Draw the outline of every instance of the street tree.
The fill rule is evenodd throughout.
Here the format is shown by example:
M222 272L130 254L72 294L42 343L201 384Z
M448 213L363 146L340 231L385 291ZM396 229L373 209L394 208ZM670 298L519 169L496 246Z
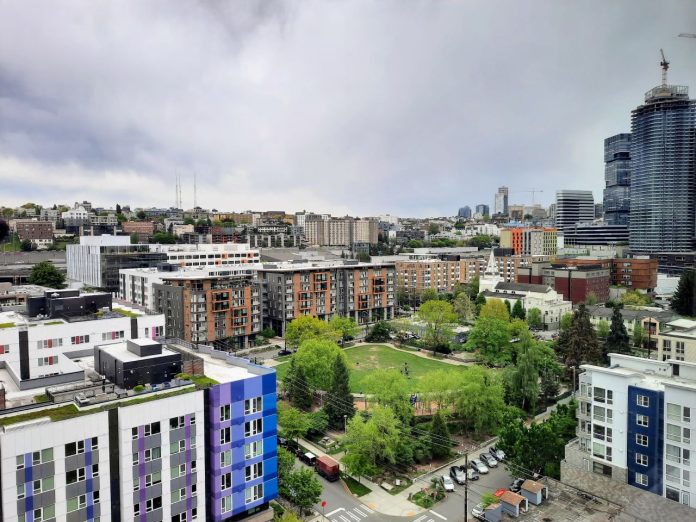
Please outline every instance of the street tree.
M411 385L408 380L401 371L393 368L387 369L377 369L370 373L363 381L365 390L379 406L390 408L405 424L409 421L412 415L412 409L409 401Z
M294 454L288 450L282 447L277 447L278 471L278 476L281 483L284 479L293 468L296 459Z
M398 449L400 445L402 436L401 430L402 426L392 409L377 405L372 409L370 418L366 421L362 415L355 415L349 423L343 442L346 454L342 460L350 474L359 477L377 470L378 464L392 464L396 462Z
M312 316L301 316L291 321L286 329L285 336L286 345L291 348L296 349L306 340L315 339L326 339L336 341L340 338L340 334L333 330L327 322Z
M648 338L647 334L640 321L636 320L634 323L633 332L632 338L633 344L636 348L643 348L647 342Z
M348 340L357 337L360 331L360 329L354 319L337 315L334 315L331 319L329 323L330 328L339 333L342 344L344 344Z
M527 318L526 319L530 329L535 330L541 330L543 326L543 322L541 310L535 307L530 309L527 314Z
M52 262L48 261L43 261L34 265L31 270L28 280L28 283L56 289L64 288L65 284L65 275L58 270Z
M514 306L513 305L511 316L512 318L516 318L524 320L526 319L526 313L522 304L522 301L519 299L517 299Z
M504 375L506 394L508 401L524 410L529 411L533 413L539 396L539 373L532 356L527 349L518 356L516 365L507 367Z
M505 303L509 302L496 298L492 298L487 300L485 304L481 309L479 316L481 318L494 318L508 323L510 319L510 314Z
M355 409L353 405L353 396L350 391L349 380L349 371L344 357L337 356L334 361L331 384L329 388L329 399L325 408L329 424L331 428L335 429L344 427L344 418L351 419L355 413Z
M677 314L692 317L696 315L694 308L694 294L696 290L696 277L694 269L683 269L677 288L671 300L671 307Z
M301 368L304 373L305 378L305 382L311 390L328 390L331 385L334 365L336 357L346 358L345 352L341 350L333 340L315 338L303 341L298 350L292 357L297 368Z
M288 438L296 441L305 436L310 427L309 416L298 409L291 407L284 407L278 409L278 422L282 429L282 431Z
M304 411L310 411L313 401L313 391L307 381L304 366L296 364L295 356L290 361L289 369L284 379L283 383L287 392L288 398L292 405Z
M417 314L419 319L426 323L426 328L424 338L425 341L434 354L439 351L445 353L449 353L449 343L453 334L450 325L456 322L457 318L450 303L438 300L436 301L429 301L421 306Z
M469 366L464 372L460 372L461 381L455 391L456 395L454 414L462 420L464 428L476 437L481 437L485 435L494 433L500 425L503 419L503 414L508 408L504 400L504 390L499 378L492 371L480 366Z
M369 342L385 342L390 340L390 334L392 330L389 324L385 321L377 321L368 332L366 336L365 340Z
M607 354L611 353L630 354L630 340L623 318L621 311L620 306L615 306L613 310L609 332L606 338L604 348L605 358Z
M297 507L300 514L304 511L320 501L322 490L322 486L313 470L304 467L299 469L294 469L287 474L279 487L279 492L284 498Z
M433 417L431 431L431 454L436 458L441 459L445 459L449 457L451 453L450 444L450 435L444 415L439 410Z
M467 350L472 351L478 350L480 356L483 360L496 365L503 364L511 361L510 338L511 340L507 322L499 319L493 318L480 317L470 331L467 342L465 346Z

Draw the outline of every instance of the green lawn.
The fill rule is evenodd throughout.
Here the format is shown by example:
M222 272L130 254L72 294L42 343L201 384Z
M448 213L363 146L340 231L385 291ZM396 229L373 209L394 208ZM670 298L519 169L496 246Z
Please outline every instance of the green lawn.
M364 345L354 348L350 348L345 351L349 362L351 391L357 393L363 392L363 379L374 370L392 368L399 370L404 369L404 363L408 364L409 378L413 384L414 392L420 391L419 382L423 375L431 371L446 368L462 371L465 367L452 365L432 359L427 359L399 351L383 345ZM282 379L287 371L289 365L287 362L276 366L278 380Z

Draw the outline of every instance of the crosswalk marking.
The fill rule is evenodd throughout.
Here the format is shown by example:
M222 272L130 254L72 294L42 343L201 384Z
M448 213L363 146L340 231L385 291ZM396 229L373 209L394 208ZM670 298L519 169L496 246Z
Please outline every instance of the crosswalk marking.
M338 508L330 512L325 515L327 517L329 517L341 511L345 510L345 508L341 507Z
M360 517L356 516L353 512L349 511L347 511L346 514L350 516L352 518L357 522L358 522L361 520Z
M413 521L414 522L421 522L428 517L426 516L428 515L423 515Z
M361 505L361 508L365 510L369 513L374 513L374 511L368 507L364 505Z
M434 515L439 518L446 521L447 519L447 518L440 514L432 510L428 511L433 515Z
M356 512L356 513L363 517L365 517L367 516L366 513L362 512L361 510L356 507L352 510Z
M344 522L350 522L350 520L344 516L343 515L339 515L339 518Z

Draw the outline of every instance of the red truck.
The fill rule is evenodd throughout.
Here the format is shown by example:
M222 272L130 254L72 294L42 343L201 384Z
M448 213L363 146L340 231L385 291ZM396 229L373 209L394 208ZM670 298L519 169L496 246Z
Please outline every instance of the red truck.
M340 477L340 471L338 462L328 456L319 456L316 461L316 471L322 476L326 479L331 482L338 480Z

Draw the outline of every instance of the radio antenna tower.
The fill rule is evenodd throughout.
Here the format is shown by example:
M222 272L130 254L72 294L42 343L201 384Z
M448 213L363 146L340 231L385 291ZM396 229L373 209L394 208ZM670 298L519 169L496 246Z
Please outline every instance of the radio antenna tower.
M195 172L194 175L194 208L196 208L198 207L197 200L197 184L196 186L197 176Z

